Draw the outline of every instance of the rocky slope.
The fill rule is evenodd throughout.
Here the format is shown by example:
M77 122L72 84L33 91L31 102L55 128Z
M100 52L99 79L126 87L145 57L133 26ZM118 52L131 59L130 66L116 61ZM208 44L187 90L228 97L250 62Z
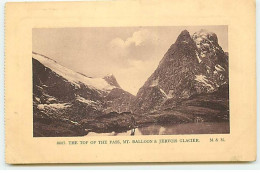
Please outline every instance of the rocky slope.
M136 98L131 107L133 112L139 114L155 112L161 110L177 108L184 100L188 100L192 97L198 97L201 95L207 95L209 101L213 96L208 95L211 93L216 93L221 88L225 88L228 94L228 54L224 52L218 43L218 38L214 33L203 30L198 31L191 36L187 30L181 32L176 41L168 50L160 62L157 68L140 89L137 94ZM223 95L224 100L229 98ZM226 106L228 108L228 101Z
M130 103L134 96L122 89L117 82L113 75L109 75L102 78L92 78L76 72L62 66L55 61L43 55L33 53L33 100L34 122L34 136L55 136L70 135L74 136L76 134L81 135L85 133L84 131L86 127L83 127L80 121L94 118L105 115L111 112L121 113L124 112L128 112ZM55 134L51 133L55 130Z

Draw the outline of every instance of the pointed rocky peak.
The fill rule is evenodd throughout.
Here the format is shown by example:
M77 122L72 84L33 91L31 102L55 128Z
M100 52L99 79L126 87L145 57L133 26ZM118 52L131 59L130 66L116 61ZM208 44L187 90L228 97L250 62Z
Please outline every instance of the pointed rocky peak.
M176 41L176 43L182 44L186 44L193 43L193 41L188 31L187 30L183 30L178 37Z
M194 95L215 92L221 85L228 83L228 60L222 49L218 44L218 40L216 34L205 30L201 30L197 32L191 37L188 31L185 30L181 32L176 41L167 51L156 70L154 72L147 80L137 93L136 100L132 103L134 112L145 112L153 110L155 108L159 108L168 101L174 106L176 102L183 99L187 99Z
M111 85L116 87L120 88L120 86L117 81L114 75L113 74L109 74L103 77L103 79Z

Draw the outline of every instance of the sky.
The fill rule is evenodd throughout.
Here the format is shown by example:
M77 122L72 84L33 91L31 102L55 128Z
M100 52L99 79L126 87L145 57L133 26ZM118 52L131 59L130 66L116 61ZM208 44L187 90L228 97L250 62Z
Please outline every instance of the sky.
M32 50L53 59L62 65L74 71L79 72L92 77L102 77L108 74L113 74L116 78L121 88L135 95L145 82L158 66L159 62L170 47L176 40L181 31L188 30L191 35L195 32L204 29L217 34L219 43L224 51L228 51L228 26L217 25L219 26L169 26L133 27L97 27L75 28L34 28L32 31Z

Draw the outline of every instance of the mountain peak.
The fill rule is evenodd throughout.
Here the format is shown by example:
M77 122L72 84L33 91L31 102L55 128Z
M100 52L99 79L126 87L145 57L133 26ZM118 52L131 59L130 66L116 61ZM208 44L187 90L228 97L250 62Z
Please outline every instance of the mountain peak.
M115 76L111 73L104 76L105 77L111 77L115 78Z
M183 30L178 37L176 41L177 43L186 44L194 42L193 41L191 37L189 32L187 30Z
M219 46L218 41L217 35L214 33L204 29L201 29L193 34L192 38L195 43L199 53L202 58L208 57L212 55L211 54L215 55L217 51L221 50L223 49Z
M212 43L216 45L218 45L218 40L217 35L213 32L207 31L209 30L202 29L198 31L193 34L192 38L196 43L196 44L201 42L204 41L204 42L207 41Z
M186 34L190 35L189 34L188 29L187 31L186 29L182 31L181 34L181 35Z
M168 50L160 62L157 68L154 72L148 79L143 86L139 90L135 102L133 102L133 108L134 112L144 112L151 111L162 108L165 103L171 103L173 107L178 101L190 98L191 96L199 94L211 93L217 91L220 86L228 83L228 65L227 56L226 56L217 42L217 38L216 34L205 30L201 30L193 34L192 38L187 30L183 30L179 35L176 41Z
M111 85L116 87L120 88L120 86L117 81L114 75L113 74L109 74L103 77L103 79Z

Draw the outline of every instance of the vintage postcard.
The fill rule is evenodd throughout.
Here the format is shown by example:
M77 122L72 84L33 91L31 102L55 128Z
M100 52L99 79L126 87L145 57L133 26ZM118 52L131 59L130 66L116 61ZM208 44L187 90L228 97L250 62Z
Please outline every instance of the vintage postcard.
M5 32L6 30L5 86L6 162L12 164L53 163L87 163L152 162L198 162L221 161L254 161L256 157L256 86L255 63L255 2L246 0L233 1L214 0L214 7L211 2L199 0L189 1L161 1L134 0L128 1L11 3L6 4Z

